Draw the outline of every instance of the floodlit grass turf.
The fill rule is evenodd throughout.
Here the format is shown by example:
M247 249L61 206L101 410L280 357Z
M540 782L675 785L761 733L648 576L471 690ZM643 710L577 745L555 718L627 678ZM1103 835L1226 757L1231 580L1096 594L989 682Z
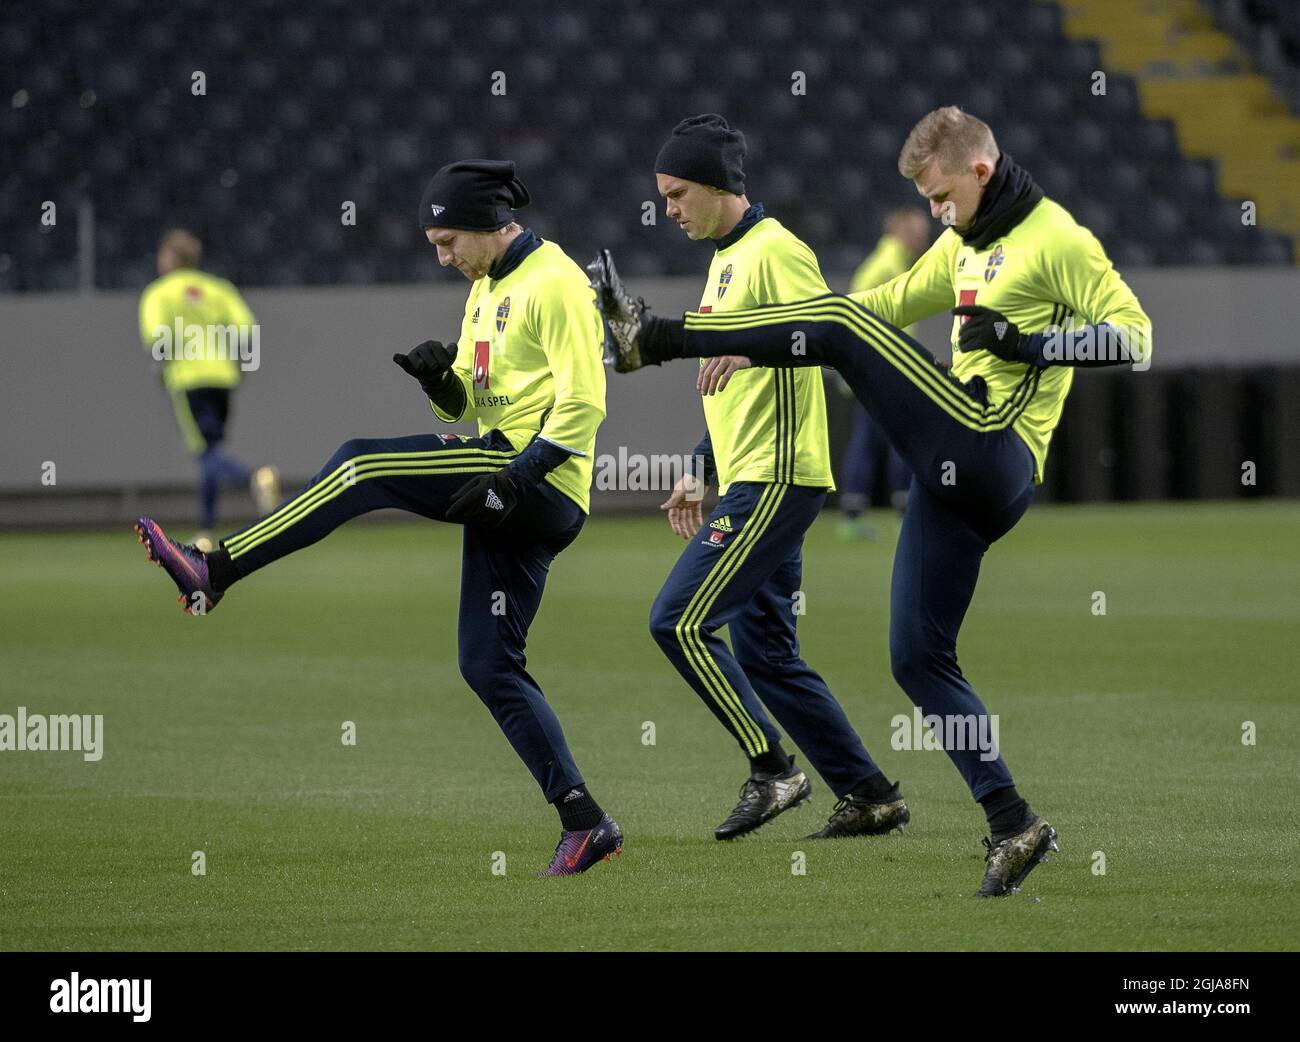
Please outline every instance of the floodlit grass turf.
M962 665L1001 722L1001 744L1023 794L1058 827L1063 852L1032 875L1022 895L990 903L972 899L982 871L982 818L943 753L891 749L891 717L912 707L890 678L887 659L888 577L896 524L875 545L839 542L832 514L815 526L806 548L804 656L825 675L887 774L900 778L914 817L906 836L818 844L803 840L835 802L816 776L814 803L731 845L711 839L746 774L740 751L661 656L646 632L647 609L679 546L662 522L598 518L556 563L530 646L530 666L555 704L593 792L626 829L625 855L578 878L536 880L559 834L556 818L455 666L459 532L436 524L355 524L238 586L210 618L184 617L164 574L147 563L129 528L110 534L0 537L1 713L104 713L105 755L95 764L74 753L0 752L0 947L7 949L748 949L1215 949L1294 948L1299 936L1296 659L1300 630L1300 504L1039 507L989 555L960 648ZM358 745L341 745L341 723L356 721ZM207 876L191 874L191 852L206 852ZM1242 722L1255 722L1258 745L1242 746ZM806 851L806 875L791 874L793 852ZM493 852L506 853L507 875L491 874ZM1093 591L1107 595L1106 616L1092 615ZM642 744L643 722L655 723L657 744Z

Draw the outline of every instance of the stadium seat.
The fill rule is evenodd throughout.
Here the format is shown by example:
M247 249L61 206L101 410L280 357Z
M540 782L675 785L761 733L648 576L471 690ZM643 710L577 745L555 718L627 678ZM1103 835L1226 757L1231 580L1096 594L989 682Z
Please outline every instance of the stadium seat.
M50 180L76 169L97 209L97 281L106 287L148 267L160 220L205 221L216 238L209 251L251 282L400 280L436 276L409 219L423 179L451 158L511 156L538 196L537 215L569 249L596 247L600 228L635 252L628 271L664 274L695 272L698 259L668 227L632 236L644 200L660 205L649 168L659 144L678 120L697 111L720 111L748 133L750 185L776 216L799 220L827 269L850 266L876 240L880 216L894 201L916 199L894 168L905 130L925 111L952 102L993 120L1000 144L1089 225L1124 263L1291 263L1287 240L1240 225L1240 203L1217 196L1214 164L1181 157L1172 123L1142 118L1131 78L1111 74L1104 103L1088 91L1093 71L1103 68L1096 44L1066 40L1057 6L1028 0L953 8L940 0L856 7L811 0L799 7L759 0L739 32L731 13L678 0L597 10L538 0L517 16L477 4L430 8L413 0L361 9L343 0L286 4L270 12L179 0L161 10L140 2L88 12L75 0L43 0L48 13L77 23L56 37L16 19L0 27L0 60L15 70L15 94L0 110L0 125L14 177L0 221L10 267L0 266L0 292L50 289L76 282L75 242L33 245L22 231ZM1214 15L1258 54L1292 98L1299 98L1300 9L1285 0L1220 1ZM352 237L336 226L339 203L364 198L372 227ZM265 249L262 226L237 246L240 214L270 212L280 257ZM191 94L191 75L206 72L207 95ZM790 92L795 70L807 75L807 94ZM493 72L507 73L506 94L492 93ZM594 221L593 204L612 211Z

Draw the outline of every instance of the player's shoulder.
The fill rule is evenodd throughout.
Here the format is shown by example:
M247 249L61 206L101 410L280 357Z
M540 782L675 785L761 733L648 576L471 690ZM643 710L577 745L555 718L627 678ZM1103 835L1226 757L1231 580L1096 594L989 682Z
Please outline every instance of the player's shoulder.
M1073 238L1092 235L1087 228L1080 224L1068 210L1054 199L1045 196L1021 223L1028 230L1036 233L1068 236Z
M196 272L199 284L206 287L211 293L226 298L240 298L240 292L231 280L208 272Z
M523 261L529 268L527 275L528 297L531 303L543 304L577 295L586 298L594 296L588 277L581 267L557 244L549 240L543 240L541 245Z
M196 269L175 269L152 280L142 291L142 299L166 298L170 295L182 292L184 287L193 283L193 277L196 273Z
M763 242L769 249L801 249L811 252L807 244L775 217L765 216L762 220L757 221L745 238L753 237L754 242Z
M176 288L195 287L214 294L237 294L238 290L230 280L211 272L196 268L180 268L165 275L154 281L157 285Z
M925 252L937 254L954 253L961 249L963 241L954 227L948 224Z
M893 269L894 273L903 271L910 267L914 259L907 247L901 240L891 235L883 235L875 248L869 256L868 260L873 258L883 266Z
M530 281L563 283L579 277L586 284L586 277L577 263L556 243L550 240L542 240L536 249L522 262L529 266Z
M749 245L759 263L768 266L775 266L797 264L819 267L815 253L804 241L774 218L766 217L752 228L740 242L750 240Z
M955 266L959 255L965 244L958 232L949 224L909 267L908 270L920 267L930 268L936 265L951 267Z
M1044 197L1022 223L1028 233L1045 245L1050 246L1053 253L1059 256L1074 253L1104 252L1099 241L1092 231L1082 224L1062 205L1049 197Z

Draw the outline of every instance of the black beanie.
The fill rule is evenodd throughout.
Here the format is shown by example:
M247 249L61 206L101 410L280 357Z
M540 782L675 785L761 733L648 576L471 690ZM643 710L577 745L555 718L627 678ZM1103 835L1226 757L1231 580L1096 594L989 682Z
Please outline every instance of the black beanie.
M744 135L738 130L732 130L722 115L704 114L685 119L675 127L671 136L659 151L654 168L656 173L662 173L711 186L739 195L745 193L744 174L742 165L746 150Z
M529 204L530 197L526 187L515 175L515 165L512 161L468 160L448 164L437 171L425 187L421 201L418 220L421 229L432 227L488 232L497 230L515 220L511 211Z

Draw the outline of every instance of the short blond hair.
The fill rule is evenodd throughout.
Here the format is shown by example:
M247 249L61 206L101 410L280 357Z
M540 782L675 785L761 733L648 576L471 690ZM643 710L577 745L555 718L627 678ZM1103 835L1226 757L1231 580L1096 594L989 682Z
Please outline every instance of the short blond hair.
M997 143L989 126L981 120L955 106L946 106L929 112L912 128L900 152L897 168L904 177L912 180L936 157L942 172L950 174L958 172L977 158L985 158L995 162L999 155Z
M179 266L191 268L197 267L202 253L202 245L200 240L192 233L185 229L173 228L164 233L159 243L159 250L169 249L176 255Z

